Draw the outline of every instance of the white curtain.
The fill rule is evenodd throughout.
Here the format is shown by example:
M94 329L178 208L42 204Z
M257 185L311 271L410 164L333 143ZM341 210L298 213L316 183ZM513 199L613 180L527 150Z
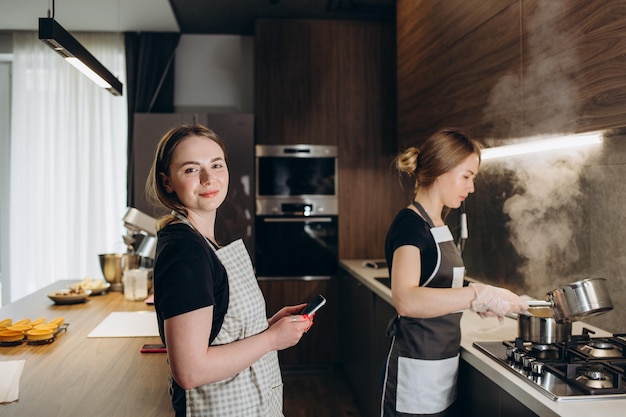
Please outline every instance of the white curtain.
M14 37L14 51L11 112L10 200L9 215L10 221L8 278L3 269L3 281L8 284L11 302L56 281L65 279L102 278L97 254L123 251L122 236L124 231L121 219L126 211L127 106L125 96L115 96L95 84L39 40L37 33L15 32ZM110 71L125 84L124 37L118 33L74 33L75 37Z

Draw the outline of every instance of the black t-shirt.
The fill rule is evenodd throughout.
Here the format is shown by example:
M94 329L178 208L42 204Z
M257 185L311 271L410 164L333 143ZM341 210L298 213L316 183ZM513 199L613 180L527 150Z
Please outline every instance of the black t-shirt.
M168 225L158 232L156 253L153 273L155 305L160 336L165 345L164 321L169 318L208 306L213 306L213 319L211 332L207 345L216 337L221 328L229 304L229 291L227 274L225 269L206 240L188 225L176 223ZM176 382L172 380L172 402L176 416L185 416L186 400L185 392Z
M430 231L431 227L425 220L411 209L405 208L397 214L388 231L385 243L385 252L386 260L390 273L392 268L393 258L394 251L401 246L409 245L414 246L420 249L421 259L421 266L420 285L428 279L435 269L437 261L437 245Z
M166 319L204 307L214 306L212 329L207 345L215 338L221 327L228 307L229 298L227 274L225 269L206 240L188 225L175 223L167 226L158 232L157 246L153 273L154 277L154 284L155 306L161 339L165 342L163 323Z

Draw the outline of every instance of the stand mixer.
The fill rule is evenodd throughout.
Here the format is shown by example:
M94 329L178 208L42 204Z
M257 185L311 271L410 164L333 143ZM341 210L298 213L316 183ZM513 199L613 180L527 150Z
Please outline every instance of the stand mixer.
M100 264L103 275L107 282L111 283L111 290L116 291L123 291L122 278L125 270L141 268L151 269L154 261L156 245L156 219L134 208L129 207L123 219L127 234L123 236L124 241L127 247L127 253L122 254L120 253L100 254L99 257Z
M148 258L143 262L153 262L156 248L156 219L134 208L129 207L126 214L123 219L124 225L128 232L123 238L130 252L135 253L142 258ZM153 265L140 265L146 267L150 267Z

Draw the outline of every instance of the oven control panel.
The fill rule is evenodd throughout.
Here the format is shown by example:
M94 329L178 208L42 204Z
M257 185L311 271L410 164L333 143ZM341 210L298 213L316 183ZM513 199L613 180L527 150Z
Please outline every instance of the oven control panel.
M293 215L304 216L338 215L338 200L335 198L313 197L293 197L291 198L272 199L260 198L256 199L256 212L257 216L289 216Z

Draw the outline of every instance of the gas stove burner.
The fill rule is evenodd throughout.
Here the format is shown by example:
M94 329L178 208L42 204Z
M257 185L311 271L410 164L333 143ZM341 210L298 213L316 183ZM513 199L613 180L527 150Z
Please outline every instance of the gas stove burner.
M626 399L626 344L618 336L593 338L584 335L567 341L551 344L539 344L533 345L518 338L514 341L492 342L474 342L473 346L489 356L525 382L531 385L554 401L582 400L593 397ZM619 358L595 358L586 353L580 351L580 347L588 345L604 352L616 349L624 354Z
M525 351L526 354L540 360L550 360L552 361L560 359L562 356L562 349L558 346L554 344L542 344L532 343Z
M531 348L533 350L539 351L543 352L553 350L560 350L555 345L551 344L546 344L532 343Z
M581 351L593 357L598 358L617 358L622 357L622 351L609 341L605 339L592 339L585 345L580 348L580 352Z
M590 388L597 389L602 389L613 388L614 386L612 378L608 378L605 374L604 369L602 365L596 365L584 368L578 369L581 373L574 379L578 382Z

